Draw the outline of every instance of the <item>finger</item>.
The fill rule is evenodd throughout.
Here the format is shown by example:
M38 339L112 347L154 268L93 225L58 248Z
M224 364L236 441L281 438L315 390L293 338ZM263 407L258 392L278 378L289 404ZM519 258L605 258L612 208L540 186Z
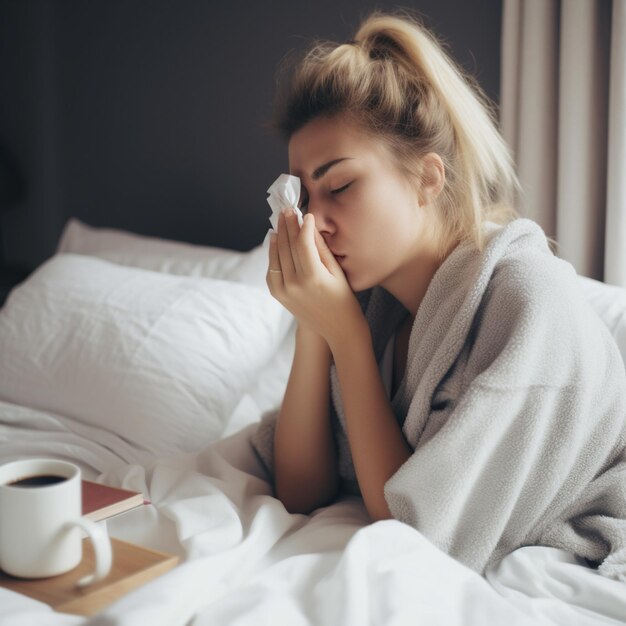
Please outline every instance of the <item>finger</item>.
M314 216L308 213L304 218L298 245L298 256L303 275L309 276L320 270L320 257L315 242L315 235L316 233Z
M279 287L283 284L283 279L277 245L277 234L271 233L269 241L269 259L268 270L266 276L266 280L270 291Z
M296 273L302 273L302 268L299 256L297 244L301 231L295 211L288 209L285 215L285 222L292 256Z
M285 214L281 212L278 222L278 234L277 245L280 262L280 266L283 276L283 280L291 280L295 275L295 268L290 245L285 218Z

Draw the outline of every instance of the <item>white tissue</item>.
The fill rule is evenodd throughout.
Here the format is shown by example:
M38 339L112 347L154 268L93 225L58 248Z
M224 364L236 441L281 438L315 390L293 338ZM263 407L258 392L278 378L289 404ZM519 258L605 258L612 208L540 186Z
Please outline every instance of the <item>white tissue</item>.
M269 194L267 200L272 210L272 214L269 219L275 233L278 227L278 218L283 209L289 207L293 208L298 218L299 225L302 226L303 220L303 215L297 205L300 194L300 180L298 177L286 174L281 174L267 190Z

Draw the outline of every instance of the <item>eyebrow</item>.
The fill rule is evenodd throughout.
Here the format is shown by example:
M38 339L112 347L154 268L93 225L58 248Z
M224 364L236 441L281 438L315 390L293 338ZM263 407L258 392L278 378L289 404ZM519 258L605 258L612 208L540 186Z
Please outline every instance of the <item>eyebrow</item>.
M312 174L312 179L316 181L325 175L331 167L340 162L351 159L351 157L343 157L336 159L332 160L318 167Z

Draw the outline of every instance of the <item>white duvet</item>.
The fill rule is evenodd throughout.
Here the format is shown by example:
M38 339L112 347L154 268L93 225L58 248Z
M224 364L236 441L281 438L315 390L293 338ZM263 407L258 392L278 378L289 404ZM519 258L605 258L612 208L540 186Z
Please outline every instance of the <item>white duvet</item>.
M524 547L508 556L484 578L439 551L417 531L395 520L370 524L361 500L348 497L309 516L289 514L272 493L248 440L253 426L245 426L259 418L259 409L250 396L244 396L231 419L231 433L238 425L244 429L195 453L151 460L111 433L28 408L0 402L0 463L19 456L42 455L73 460L82 467L85 478L102 478L108 483L143 491L153 503L107 521L109 535L182 556L178 567L123 597L92 619L57 613L45 605L0 588L0 624L31 626L85 624L132 626L189 626L264 624L297 626L301 624L348 625L376 624L475 625L589 625L626 623L626 588L623 583L603 578L562 550L540 547Z

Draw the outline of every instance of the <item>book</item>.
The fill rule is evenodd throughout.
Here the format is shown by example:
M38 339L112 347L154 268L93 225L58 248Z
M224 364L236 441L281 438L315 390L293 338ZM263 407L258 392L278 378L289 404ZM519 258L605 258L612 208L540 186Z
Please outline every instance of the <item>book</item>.
M104 607L128 592L173 568L180 561L177 556L167 554L111 538L113 558L111 571L104 580L82 588L76 586L77 581L83 576L92 572L94 568L94 555L92 543L87 539L83 539L83 557L81 563L74 569L64 574L48 578L27 580L13 577L0 570L0 586L43 602L60 612L91 616L101 611Z
M145 500L142 493L109 486L82 479L82 510L83 516L94 521L100 521L129 510L149 502Z

